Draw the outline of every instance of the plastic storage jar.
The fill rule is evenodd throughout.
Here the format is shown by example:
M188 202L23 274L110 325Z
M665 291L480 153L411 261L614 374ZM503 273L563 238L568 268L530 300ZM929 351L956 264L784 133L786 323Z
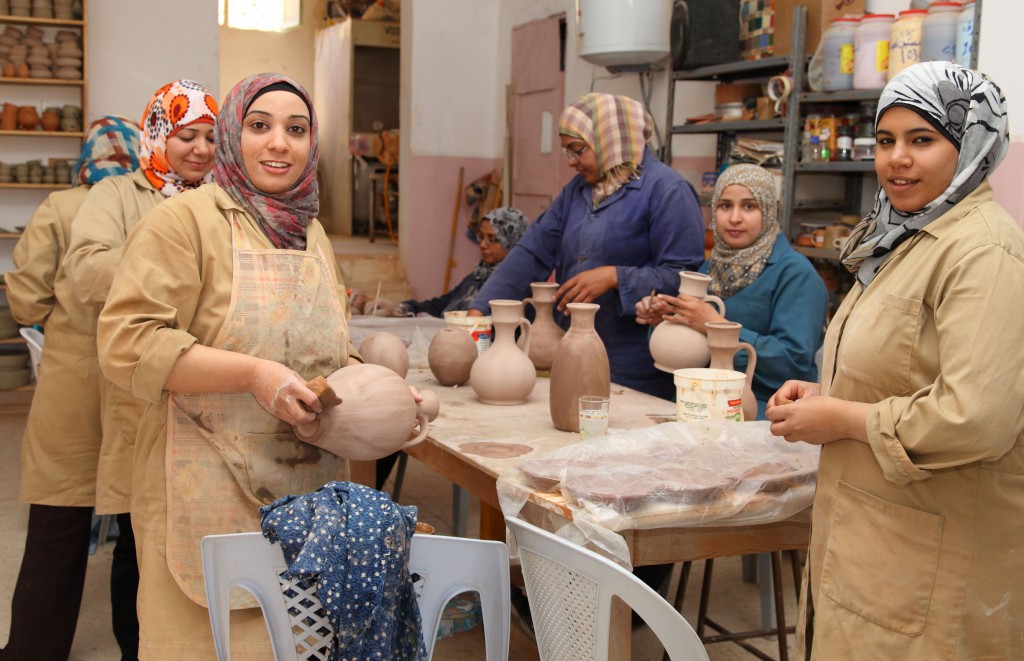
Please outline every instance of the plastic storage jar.
M930 5L922 26L921 55L920 61L952 61L956 55L957 32L957 20L962 7L959 2L934 2Z
M922 26L927 10L907 10L899 13L897 20L893 23L890 36L890 46L888 76L889 80L904 69L920 61Z
M970 69L972 65L973 38L975 11L975 0L968 0L964 4L962 9L958 15L956 26L956 47L955 62Z
M841 17L832 20L822 39L823 63L823 90L828 91L836 91L849 90L853 88L854 59L854 49L855 35L860 19L852 17Z
M889 42L894 16L890 14L865 14L856 30L855 43L854 89L874 89L884 87L887 81L889 54Z

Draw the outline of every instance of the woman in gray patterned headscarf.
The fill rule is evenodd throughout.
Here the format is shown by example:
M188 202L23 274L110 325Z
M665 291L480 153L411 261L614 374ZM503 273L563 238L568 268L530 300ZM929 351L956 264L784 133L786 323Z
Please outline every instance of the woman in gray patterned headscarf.
M421 313L442 318L444 311L467 310L474 297L493 272L496 267L517 243L524 233L529 222L523 213L517 209L509 207L495 209L484 216L477 229L475 236L481 250L481 260L470 274L448 292L435 298L420 301L406 300L394 309L394 316L413 316Z
M763 418L768 399L788 378L818 378L814 357L821 344L827 309L827 293L823 283L808 260L791 248L779 229L777 196L773 174L761 167L749 163L728 167L719 177L713 194L711 227L715 236L713 252L700 270L713 277L708 290L725 301L725 317L702 300L691 296L661 294L641 300L636 306L638 323L658 324L664 318L671 322L683 323L704 334L706 322L729 320L743 325L739 339L754 346L757 354L756 366L751 386L757 402L758 417ZM744 351L735 359L735 368L745 371L749 359Z
M773 434L822 446L797 640L800 658L1024 659L1019 623L1024 607L1024 407L1024 353L1020 349L1024 320L1016 305L1024 298L1024 233L995 201L987 177L1007 151L1006 103L998 87L981 75L948 62L928 62L905 69L882 91L876 123L876 171L881 186L873 213L859 225L844 252L844 262L858 277L826 332L821 384L788 381L770 401L767 413Z

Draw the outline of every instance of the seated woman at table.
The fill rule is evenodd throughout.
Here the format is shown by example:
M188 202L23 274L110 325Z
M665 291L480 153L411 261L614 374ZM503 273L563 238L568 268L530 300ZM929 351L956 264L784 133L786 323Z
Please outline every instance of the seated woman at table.
M675 399L672 377L656 368L647 346L647 331L635 323L635 304L652 289L676 291L680 269L696 269L703 262L703 225L697 198L691 186L679 174L661 162L645 147L654 125L641 103L624 96L594 93L579 97L563 111L558 124L563 156L577 173L543 214L531 226L481 290L471 305L471 316L489 312L489 300L529 297L531 282L548 280L553 269L558 283L556 321L567 329L566 304L591 301L600 305L594 326L609 352L612 382L668 399Z
M457 285L446 293L434 298L419 301L407 300L394 307L392 316L404 317L411 316L424 316L443 317L445 311L467 311L475 296L497 267L521 238L529 223L525 215L517 209L509 207L495 209L485 215L479 225L475 236L480 247L481 259L474 269ZM375 308L374 302L370 301L362 308L367 313ZM386 299L378 299L378 305L387 304Z
M1024 233L993 198L988 177L1007 153L1009 142L1006 100L999 88L980 74L950 62L917 63L894 77L881 92L876 119L876 171L880 185L873 211L854 230L842 252L843 263L857 278L827 330L821 383L788 381L769 402L767 413L774 435L821 446L810 542L796 639L809 658L1024 659L1021 625L1024 602L1024 353L1019 348L1024 326L1018 303L1024 299Z
M814 358L822 343L827 311L827 290L808 259L791 248L778 223L778 207L773 175L757 165L741 164L730 167L720 175L713 194L711 227L716 238L710 259L699 269L712 277L708 293L721 297L725 305L725 318L710 305L692 296L660 294L642 299L636 306L637 322L642 324L683 323L704 334L706 322L729 320L743 324L739 339L754 346L757 360L752 385L758 408L758 417L763 419L768 400L787 379L816 379L818 373ZM735 369L746 371L748 356L744 350L735 357Z

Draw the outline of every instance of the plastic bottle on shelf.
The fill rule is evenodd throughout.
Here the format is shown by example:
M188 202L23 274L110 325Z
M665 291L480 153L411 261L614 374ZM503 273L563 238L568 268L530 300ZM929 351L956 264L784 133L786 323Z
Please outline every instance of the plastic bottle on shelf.
M840 161L850 161L852 158L853 144L853 127L849 125L842 125L837 128L837 144L835 160Z
M955 62L965 67L972 67L973 38L975 11L975 0L966 0L958 16L956 26L956 45Z
M856 30L855 39L855 57L853 85L854 89L875 89L885 87L889 63L889 47L891 30L894 19L893 14L865 14Z
M855 17L840 17L832 20L822 39L823 62L823 91L837 91L853 89L854 58L854 38L860 19Z
M957 33L957 21L962 8L959 2L932 2L922 25L921 54L920 61L952 61L956 56Z
M888 78L891 79L904 69L920 61L922 25L927 14L927 10L907 10L899 13L897 20L893 24L891 30L888 74Z
M821 129L819 158L820 162L826 163L832 160L833 151L830 146L832 134L831 130L827 126Z
M822 162L820 138L818 135L811 135L810 140L810 157L809 161L813 163Z

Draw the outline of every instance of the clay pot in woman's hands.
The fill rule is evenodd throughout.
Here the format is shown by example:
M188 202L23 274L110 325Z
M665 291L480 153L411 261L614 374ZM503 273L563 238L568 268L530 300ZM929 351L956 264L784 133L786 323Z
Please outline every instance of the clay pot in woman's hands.
M436 416L436 397L429 391L421 392L424 401L418 404L405 380L393 371L380 365L358 364L339 369L326 378L330 386L341 399L341 403L326 409L312 422L294 425L293 429L297 438L339 456L352 460L369 461L378 459L421 442L426 437L431 413ZM419 431L413 439L408 439L418 421Z
M649 348L657 368L670 373L683 368L706 367L710 359L710 353L705 335L683 323L666 320L655 327L649 341ZM721 315L725 315L725 305L719 297L706 294L711 280L710 276L695 272L681 271L680 295L692 296L713 304Z

